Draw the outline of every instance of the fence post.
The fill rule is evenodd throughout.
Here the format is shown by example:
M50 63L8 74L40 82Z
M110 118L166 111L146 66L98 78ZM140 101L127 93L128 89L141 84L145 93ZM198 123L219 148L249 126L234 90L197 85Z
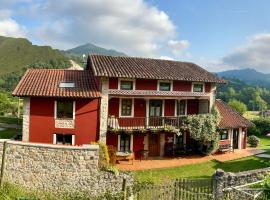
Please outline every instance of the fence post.
M123 181L122 189L123 195L123 200L127 200L127 189L126 178L124 178Z
M6 140L3 144L2 160L1 165L0 180L0 187L4 186L3 185L4 172L5 164L6 152L7 142Z

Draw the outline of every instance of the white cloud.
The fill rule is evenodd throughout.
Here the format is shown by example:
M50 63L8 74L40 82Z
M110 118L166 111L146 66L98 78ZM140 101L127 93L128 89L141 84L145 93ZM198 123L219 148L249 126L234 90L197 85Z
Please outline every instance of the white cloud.
M2 19L0 17L0 35L4 36L17 37L25 37L25 34L26 32L25 28L20 26L16 21L10 18Z
M159 59L166 60L174 60L174 58L167 56L160 56Z
M142 0L67 0L63 3L56 4L54 0L48 0L44 3L32 5L36 14L34 17L40 18L41 26L37 27L33 35L45 43L52 45L59 48L70 48L88 42L92 42L98 45L108 48L115 48L130 55L157 57L160 46L175 37L175 26L166 13L153 6L151 6Z
M251 37L247 42L247 43L236 49L230 54L226 56L222 59L223 63L231 66L235 68L254 68L259 71L269 73L270 71L270 36L269 32L264 34L258 34Z
M190 47L190 44L188 40L169 40L168 42L168 46L173 55L178 57L180 56L184 56L188 57L189 55L189 53L185 51Z

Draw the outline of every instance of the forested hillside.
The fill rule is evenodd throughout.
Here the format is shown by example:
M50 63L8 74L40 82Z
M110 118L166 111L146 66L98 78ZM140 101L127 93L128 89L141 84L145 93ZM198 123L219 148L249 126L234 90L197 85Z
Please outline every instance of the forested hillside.
M253 86L246 83L237 79L227 78L225 79L228 80L228 84L219 85L217 89L218 90L217 97L227 102L234 99L238 100L244 103L248 108L248 110L264 110L268 108L269 108L270 102L270 89L262 88L264 87Z
M22 38L13 38L0 36L0 90L4 90L9 91L13 90L15 86L18 82L20 78L27 68L31 67L40 68L66 68L71 66L69 59L62 54L61 51L53 49L48 46L38 46L34 45L26 39Z

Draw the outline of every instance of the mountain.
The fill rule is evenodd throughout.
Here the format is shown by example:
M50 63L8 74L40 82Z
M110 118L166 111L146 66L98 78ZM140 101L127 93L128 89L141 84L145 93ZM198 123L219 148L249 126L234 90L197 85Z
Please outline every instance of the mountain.
M66 66L70 65L69 60L59 50L53 49L48 46L40 46L34 45L28 40L24 38L16 38L6 37L0 36L0 75L21 71L22 70L29 65L33 65L36 63L48 64L64 62Z
M254 69L246 68L247 69L231 70L220 72L218 72L217 75L226 79L226 78L233 79L239 79L239 80L251 85L263 87L270 88L270 74L266 74L259 72Z
M67 55L80 56L81 58L84 53L87 57L88 54L99 54L103 55L120 56L126 56L126 54L110 49L106 49L95 45L90 43L88 43L83 45L64 51L63 52Z

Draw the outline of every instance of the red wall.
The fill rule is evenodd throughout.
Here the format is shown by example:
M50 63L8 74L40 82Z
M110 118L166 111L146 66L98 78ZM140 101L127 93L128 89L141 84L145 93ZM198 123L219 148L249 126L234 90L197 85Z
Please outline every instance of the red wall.
M198 114L199 112L199 100L197 99L190 99L192 100L188 100L187 103L187 114Z
M192 82L180 81L174 81L173 84L173 91L188 91L190 92L192 88Z
M120 104L119 98L113 98L109 100L108 110L108 114L110 115L114 115L116 117L120 116L119 115L119 102Z
M164 115L167 116L175 116L175 100L167 99L169 100L165 100L165 106Z
M211 83L205 83L205 92L207 92L207 93L211 91Z
M231 141L229 140L220 140L219 143L220 145L231 144Z
M85 100L81 99L77 100L76 101L75 129L63 129L55 128L54 119L54 99L50 98L31 98L30 103L30 134L29 138L30 142L47 143L53 143L53 133L60 133L75 134L75 144L77 145L88 144L93 141L98 141L98 134L99 130L98 126L99 108L99 99L88 100L90 99ZM42 126L45 124L47 126Z
M111 133L107 133L106 138L106 143L109 147L109 145L114 146L117 150L118 144L118 135Z
M141 79L136 79L136 90L157 90L157 80L153 80Z
M118 89L118 78L109 78L109 89Z
M144 148L144 135L142 134L136 134L136 132L133 136L133 152L135 152L135 158L137 158L137 159L141 156L138 153L139 150L143 150Z
M246 142L247 130L248 129L244 128L241 130L246 133L243 135L242 133L242 149L245 149L246 147Z

